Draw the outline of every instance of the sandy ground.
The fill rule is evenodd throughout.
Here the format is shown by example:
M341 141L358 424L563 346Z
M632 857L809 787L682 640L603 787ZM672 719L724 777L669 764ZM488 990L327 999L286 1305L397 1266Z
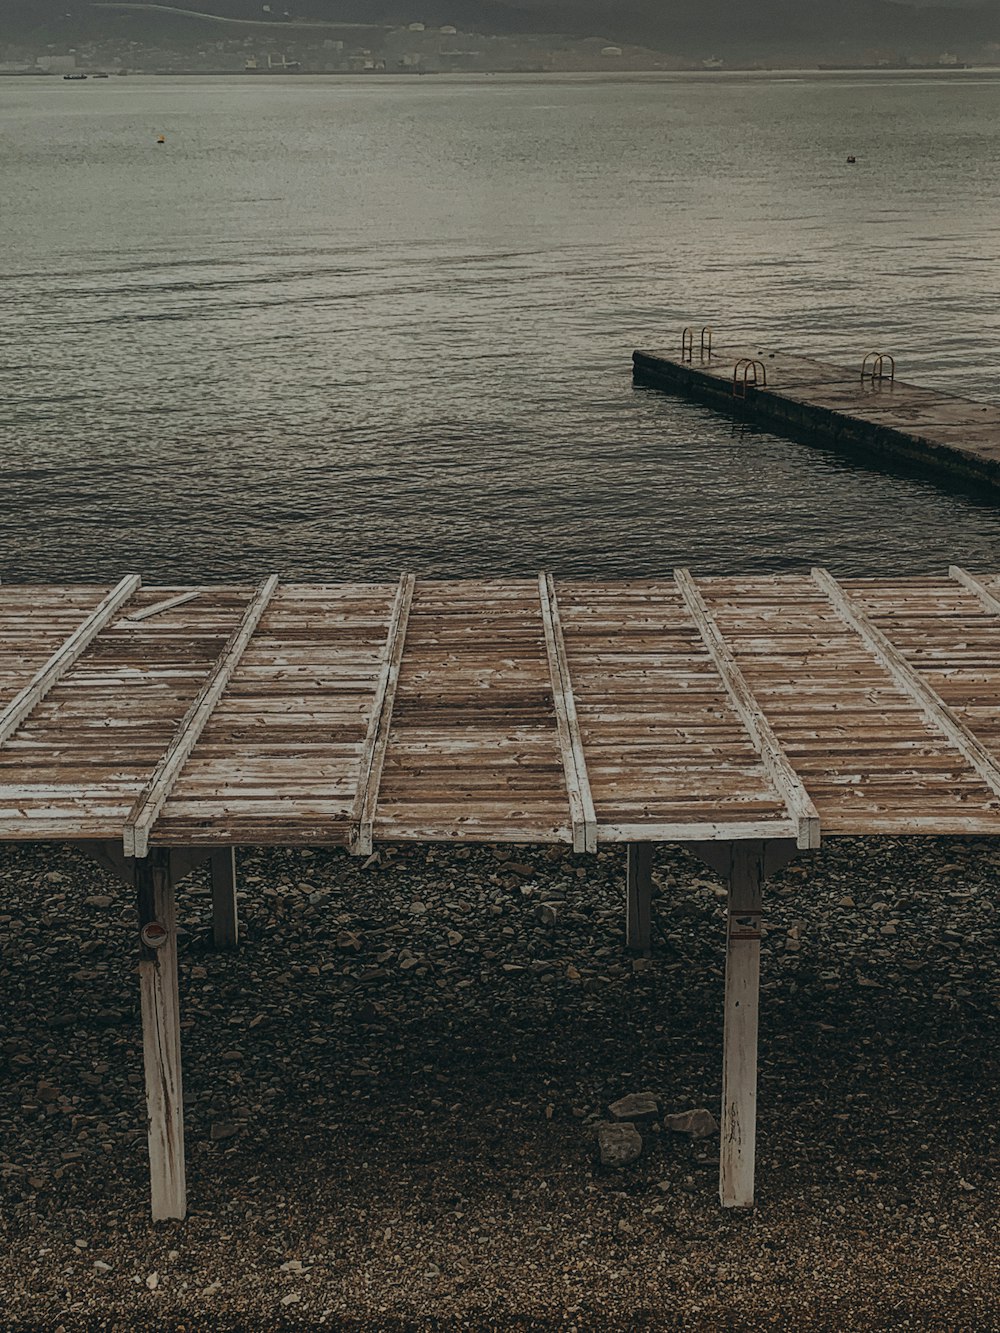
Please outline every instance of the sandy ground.
M663 848L656 860L658 935L653 959L633 961L623 945L623 853L582 860L559 851L386 850L367 867L338 852L243 854L239 863L246 942L236 957L208 951L208 887L198 875L182 886L182 997L190 1215L185 1223L150 1224L131 894L74 851L0 850L0 1313L10 1329L528 1328L985 1329L1000 1327L1000 1246L997 1229L997 874L1000 850L983 841L839 842L793 865L768 887L762 1008L757 1209L724 1214L717 1205L717 1141L693 1142L653 1125L638 1163L613 1173L595 1166L593 1125L623 1093L654 1090L666 1112L719 1104L724 920L718 880L683 854Z

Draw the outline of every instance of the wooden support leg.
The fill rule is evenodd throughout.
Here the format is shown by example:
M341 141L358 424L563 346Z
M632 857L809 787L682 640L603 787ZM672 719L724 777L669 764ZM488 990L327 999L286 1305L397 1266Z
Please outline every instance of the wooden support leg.
M754 1195L760 964L763 862L752 843L735 845L732 872L729 879L727 948L725 990L720 1179L720 1200L724 1207L753 1207Z
M135 881L138 899L141 949L139 964L150 1165L152 1220L185 1217L186 1195L175 901L167 854L155 853L135 861Z
M236 893L235 848L224 848L212 851L210 863L213 909L213 934L214 944L217 949L233 951L238 948L239 932L238 911Z
M651 951L652 848L650 843L629 843L628 847L627 870L627 945L631 950L647 954Z
M753 1207L754 1199L761 921L763 884L797 855L796 843L786 840L691 844L691 849L728 883L728 906L720 1166L720 1201L724 1207Z

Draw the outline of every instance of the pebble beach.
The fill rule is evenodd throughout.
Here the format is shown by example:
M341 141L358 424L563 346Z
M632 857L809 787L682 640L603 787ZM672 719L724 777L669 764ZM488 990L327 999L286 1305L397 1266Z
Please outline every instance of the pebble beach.
M666 1118L699 1107L719 1113L725 891L710 871L676 848L656 851L654 954L635 959L624 946L624 850L583 859L560 849L381 848L366 864L339 851L245 851L238 856L243 945L234 956L212 952L208 879L197 871L179 889L189 1217L182 1223L150 1223L133 905L129 891L77 851L6 848L0 857L0 1318L13 1329L528 1328L996 1328L1000 1296L997 1220L997 848L983 840L839 840L796 861L768 885L763 953L756 1209L724 1213L717 1204L718 1139L671 1131ZM624 1168L602 1167L596 1142L614 1101L649 1092L656 1112L641 1119L642 1154Z

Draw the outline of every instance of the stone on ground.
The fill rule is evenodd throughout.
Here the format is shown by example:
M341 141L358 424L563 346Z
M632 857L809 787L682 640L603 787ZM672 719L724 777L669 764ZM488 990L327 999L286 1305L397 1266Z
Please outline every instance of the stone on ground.
M629 1122L648 1121L656 1119L659 1113L659 1101L655 1094L649 1091L630 1094L612 1103L609 1108L612 1118L618 1122Z
M704 1139L719 1133L719 1126L714 1116L705 1108L698 1108L684 1112L667 1115L664 1120L664 1126L667 1130L687 1135L693 1139Z
M629 1165L639 1158L643 1150L643 1140L637 1129L630 1123L600 1125L598 1132L598 1144L601 1166L611 1169L618 1169Z

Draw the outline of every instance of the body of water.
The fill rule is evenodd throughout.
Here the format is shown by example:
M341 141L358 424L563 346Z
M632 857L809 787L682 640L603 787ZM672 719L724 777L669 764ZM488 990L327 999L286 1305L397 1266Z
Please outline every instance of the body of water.
M631 386L630 355L635 346L676 346L684 323L857 364L874 347L896 353L901 377L994 401L999 399L1000 77L961 75L753 78L214 79L0 80L0 575L4 580L114 578L131 569L150 579L204 580L276 573L302 579L529 572L545 566L559 575L634 576L688 563L697 572L790 570L821 562L841 574L1000 566L1000 505L925 479L892 475L764 433L741 433L717 413Z

